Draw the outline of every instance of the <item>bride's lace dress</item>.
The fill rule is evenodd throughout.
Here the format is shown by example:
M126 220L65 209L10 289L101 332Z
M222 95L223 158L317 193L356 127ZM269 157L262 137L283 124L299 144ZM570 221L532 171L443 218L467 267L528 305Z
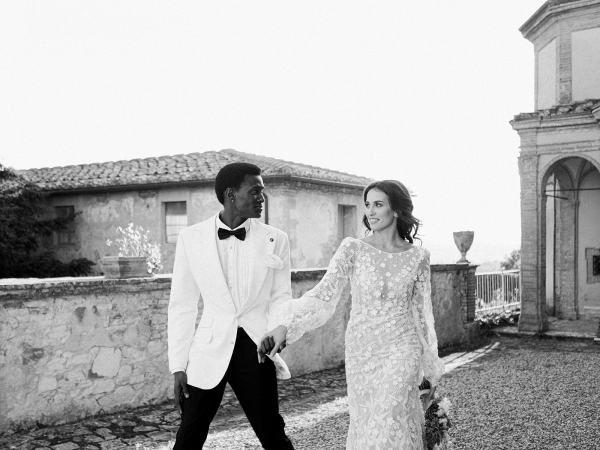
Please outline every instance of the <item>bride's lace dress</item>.
M345 356L350 422L346 449L423 449L422 426L424 415L418 395L418 387L424 375L435 386L443 373L443 363L438 357L430 293L430 276L429 253L416 245L401 253L389 253L381 251L358 239L346 238L336 252L323 279L311 290L299 299L293 300L271 312L270 325L285 324L288 328L287 343L295 342L306 332L322 325L333 315L338 301L347 283L351 283L352 307L345 338Z

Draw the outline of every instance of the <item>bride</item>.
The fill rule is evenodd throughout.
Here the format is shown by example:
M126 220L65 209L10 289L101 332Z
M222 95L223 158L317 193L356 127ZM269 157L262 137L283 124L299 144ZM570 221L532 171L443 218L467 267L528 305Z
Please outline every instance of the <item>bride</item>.
M323 325L333 315L338 301L347 283L351 285L352 307L345 337L345 357L350 421L346 448L359 450L374 449L395 449L410 450L423 448L422 430L424 419L418 388L424 377L432 384L431 395L443 372L443 363L438 356L430 293L429 251L412 244L418 230L419 222L412 214L413 206L409 192L402 183L392 180L373 182L365 188L363 196L366 210L362 221L372 233L363 239L345 238L333 257L323 278L315 287L300 298L279 305L270 312L269 324L272 329L261 341L259 353L274 355L286 345L297 340L306 332Z

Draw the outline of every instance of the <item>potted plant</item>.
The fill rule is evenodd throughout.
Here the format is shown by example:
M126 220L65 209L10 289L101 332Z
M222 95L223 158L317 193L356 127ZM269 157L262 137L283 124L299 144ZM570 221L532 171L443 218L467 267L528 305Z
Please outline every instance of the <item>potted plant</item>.
M118 251L118 256L106 256L101 260L105 278L123 278L148 277L162 269L160 250L160 246L149 239L149 232L142 227L129 223L126 228L118 226L116 230L118 236L114 241L107 239L106 243L109 247L116 246Z

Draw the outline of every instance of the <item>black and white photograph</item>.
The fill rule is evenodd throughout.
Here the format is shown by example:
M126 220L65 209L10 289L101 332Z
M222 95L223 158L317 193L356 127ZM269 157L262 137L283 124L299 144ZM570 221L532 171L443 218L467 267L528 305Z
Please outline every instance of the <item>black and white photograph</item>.
M600 0L440 1L181 1L24 0L0 2L0 449L14 450L592 450L600 447Z

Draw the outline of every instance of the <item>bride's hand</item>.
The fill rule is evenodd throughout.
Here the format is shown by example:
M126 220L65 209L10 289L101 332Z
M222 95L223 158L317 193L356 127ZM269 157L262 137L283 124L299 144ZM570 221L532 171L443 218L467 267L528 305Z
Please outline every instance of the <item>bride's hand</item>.
M267 355L273 357L279 352L284 349L286 345L287 327L283 326L279 326L274 329L263 336L260 343L258 350L259 355Z

